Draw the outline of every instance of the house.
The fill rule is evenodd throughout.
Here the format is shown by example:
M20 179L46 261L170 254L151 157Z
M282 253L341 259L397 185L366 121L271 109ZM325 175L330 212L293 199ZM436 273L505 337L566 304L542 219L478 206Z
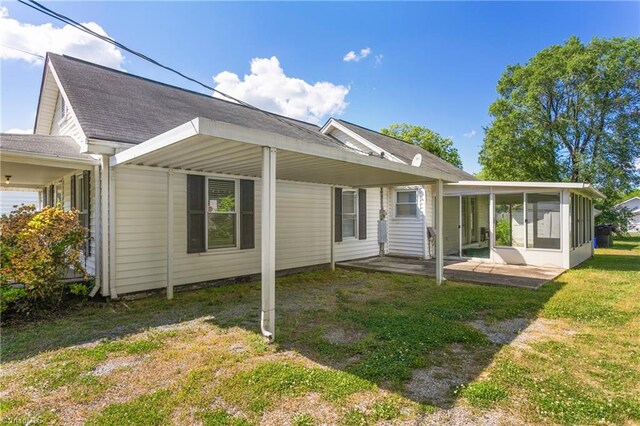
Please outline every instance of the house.
M640 197L634 197L614 206L618 209L624 208L630 211L632 215L628 222L627 226L630 231L634 232L640 232Z
M369 257L384 253L436 259L437 283L442 282L444 256L472 258L492 262L571 267L592 256L592 199L603 196L588 184L485 182L415 146L333 117L321 127L60 55L47 54L33 135L2 135L0 139L1 167L12 179L1 187L39 190L43 204L79 209L81 220L91 234L84 251L87 269L97 281L93 292L109 297L162 288L171 298L175 286L257 274L262 274L262 326L264 335L274 336L275 272L323 264L333 267L337 261Z

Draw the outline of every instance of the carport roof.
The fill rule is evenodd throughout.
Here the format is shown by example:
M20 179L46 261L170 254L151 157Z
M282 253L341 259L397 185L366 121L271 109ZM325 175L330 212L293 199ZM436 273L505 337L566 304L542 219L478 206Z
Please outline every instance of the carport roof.
M132 165L157 167L207 173L217 173L253 177L260 177L262 164L262 146L277 149L276 178L284 180L357 187L393 186L407 184L426 184L439 180L450 182L458 181L456 176L436 169L432 170L390 161L377 157L351 151L338 145L330 146L306 143L301 139L203 118L197 118L170 131L119 153L111 158L111 166Z

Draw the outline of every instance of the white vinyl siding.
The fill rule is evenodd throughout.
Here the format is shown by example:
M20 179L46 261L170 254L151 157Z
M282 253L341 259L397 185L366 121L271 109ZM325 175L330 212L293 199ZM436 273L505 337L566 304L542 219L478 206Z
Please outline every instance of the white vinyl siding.
M167 172L131 167L116 168L116 282L118 294L166 287L166 264ZM331 186L277 180L276 197L276 269L281 270L329 263L331 238L330 231L331 210L330 205ZM174 219L173 226L173 284L179 285L216 280L260 273L261 263L260 253L261 243L261 187L259 179L255 185L255 249L242 250L235 248L212 250L206 253L187 253L186 200L186 174L175 173L172 178ZM376 255L378 251L377 238L377 218L379 207L379 189L368 189L368 238L364 240L351 239L348 243L336 243L336 259L343 260Z
M401 187L391 191L393 194L391 198L392 202L387 208L389 213L389 253L417 257L424 257L424 233L426 232L424 199L425 195L425 190L421 187ZM397 195L395 192L406 192L413 191L416 195L416 215L412 216L399 216L395 214Z
M40 201L40 196L38 192L28 191L0 191L0 214L8 214L14 210L14 206L27 205L34 204L38 209Z
M379 218L380 202L380 188L367 188L367 238L363 240L352 238L346 238L341 242L335 243L335 255L336 261L340 261L375 256L379 254L379 246L377 240L377 230Z
M63 111L63 106L62 95L58 93L55 110L50 132L51 135L63 135L72 137L75 141L79 143L83 142L83 135L78 120L70 109L68 109L65 115Z
M120 294L157 288L166 286L167 222L167 174L160 171L141 170L120 168L115 171L115 274L116 292Z

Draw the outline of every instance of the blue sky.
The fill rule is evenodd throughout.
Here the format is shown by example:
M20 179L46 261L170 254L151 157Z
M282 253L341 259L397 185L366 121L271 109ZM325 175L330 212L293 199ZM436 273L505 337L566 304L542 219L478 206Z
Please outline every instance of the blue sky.
M376 130L395 122L405 122L427 126L443 135L452 137L461 154L465 170L478 172L477 156L483 139L482 127L489 124L488 107L496 99L495 86L506 65L524 62L546 46L561 43L573 34L585 41L593 37L640 36L640 3L556 2L518 3L497 2L431 3L333 3L85 2L51 2L46 5L81 22L94 22L113 38L211 85L218 84L253 104L278 109L278 101L270 99L279 89L291 94L290 104L279 111L322 122L331 114ZM2 130L32 128L43 63L5 48L17 47L39 53L48 48L72 54L79 52L135 74L200 91L199 87L127 54L91 48L82 50L73 29L57 33L55 44L46 38L54 29L40 26L49 22L56 28L63 25L16 2L3 2L2 20L10 20L18 33L0 33L1 70L0 85ZM359 60L344 61L345 55L351 50ZM266 58L256 62L253 74L250 61L255 58ZM246 81L245 74L254 75Z

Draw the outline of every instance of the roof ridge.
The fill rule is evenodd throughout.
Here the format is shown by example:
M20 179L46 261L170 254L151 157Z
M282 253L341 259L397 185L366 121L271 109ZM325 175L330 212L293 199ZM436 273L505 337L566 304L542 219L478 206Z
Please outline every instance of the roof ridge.
M119 70L71 56L65 54L63 55L51 52L46 52L47 57L57 57L62 58L87 65L104 70L151 83L178 90L191 94L202 96L202 97L222 102L239 107L261 111L269 115L315 127L320 130L320 126L303 120L297 119L268 111L257 107L251 107L235 102L192 90L155 80L135 74L129 73L125 71Z

